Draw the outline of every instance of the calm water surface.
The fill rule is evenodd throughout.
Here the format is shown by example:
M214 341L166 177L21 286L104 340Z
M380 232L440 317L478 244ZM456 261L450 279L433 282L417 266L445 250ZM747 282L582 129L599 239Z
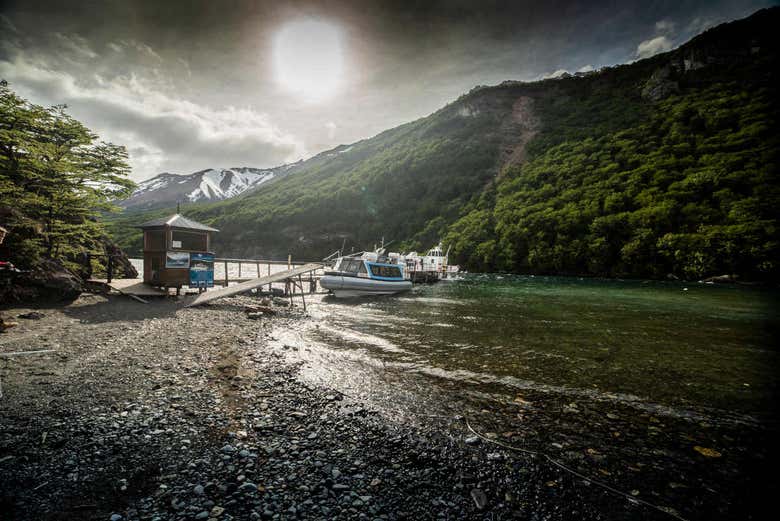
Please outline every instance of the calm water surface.
M519 389L539 389L599 400L618 400L672 414L702 411L722 415L762 417L773 414L778 358L773 339L778 329L776 291L752 287L548 277L469 275L460 281L416 286L412 292L393 297L340 300L327 297L313 307L313 322L302 334L303 344L350 353L401 372L422 374L462 383L495 383L511 393Z
M459 281L417 286L410 292L399 296L343 300L327 297L308 300L311 318L275 326L271 345L300 363L302 377L326 384L392 417L400 427L412 423L456 439L470 435L459 418L507 444L541 452L611 486L681 513L685 519L761 519L761 498L774 498L780 486L776 474L780 456L775 448L778 431L776 404L778 357L774 341L778 331L777 290L741 286L520 276L470 275ZM629 517L642 519L653 513L646 508ZM619 495L614 508L623 508Z

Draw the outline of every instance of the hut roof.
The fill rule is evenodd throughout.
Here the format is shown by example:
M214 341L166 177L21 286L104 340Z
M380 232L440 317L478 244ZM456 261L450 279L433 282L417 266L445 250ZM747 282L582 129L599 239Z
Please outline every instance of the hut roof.
M179 214L175 214L168 217L151 220L138 226L138 228L144 229L168 226L170 227L204 231L218 232L219 230L214 228L187 218Z

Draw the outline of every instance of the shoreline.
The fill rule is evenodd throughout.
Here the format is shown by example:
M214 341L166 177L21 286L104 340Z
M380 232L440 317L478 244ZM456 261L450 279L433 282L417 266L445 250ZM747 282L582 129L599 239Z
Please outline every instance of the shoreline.
M337 388L302 377L304 361L296 361L273 346L275 337L306 320L300 309L280 309L278 317L248 320L242 310L255 299L237 296L203 308L182 309L182 300L165 299L145 306L127 299L86 294L69 306L37 309L46 316L36 321L20 320L20 326L0 336L0 352L53 347L54 356L13 360L2 368L4 396L0 404L0 507L15 519L61 519L63 515L83 519L234 519L485 519L539 518L544 519L671 519L667 515L603 491L542 461L477 439L457 420L415 414L347 395ZM478 430L514 445L500 428L488 430L489 413L476 418ZM527 420L545 441L544 428L531 410ZM711 507L687 519L719 517ZM663 499L639 492L636 497L663 505ZM582 412L586 425L593 417L588 410ZM28 309L6 310L13 316Z

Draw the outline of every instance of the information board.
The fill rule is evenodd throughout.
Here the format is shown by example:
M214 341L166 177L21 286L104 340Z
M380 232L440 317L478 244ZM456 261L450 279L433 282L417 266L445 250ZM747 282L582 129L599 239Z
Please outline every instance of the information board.
M168 251L166 254L166 268L188 268L190 265L190 257L189 253L183 252L175 252Z
M189 267L190 265L189 277L190 281L189 288L208 288L214 286L214 255L210 253L189 253Z

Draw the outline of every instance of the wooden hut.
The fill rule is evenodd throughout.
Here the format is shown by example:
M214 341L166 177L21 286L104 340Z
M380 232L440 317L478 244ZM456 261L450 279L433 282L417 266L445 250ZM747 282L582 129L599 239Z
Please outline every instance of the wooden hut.
M150 221L139 226L143 231L144 282L154 286L180 288L191 283L191 266L196 259L198 263L210 258L213 266L213 253L211 253L211 233L220 231L178 214Z

